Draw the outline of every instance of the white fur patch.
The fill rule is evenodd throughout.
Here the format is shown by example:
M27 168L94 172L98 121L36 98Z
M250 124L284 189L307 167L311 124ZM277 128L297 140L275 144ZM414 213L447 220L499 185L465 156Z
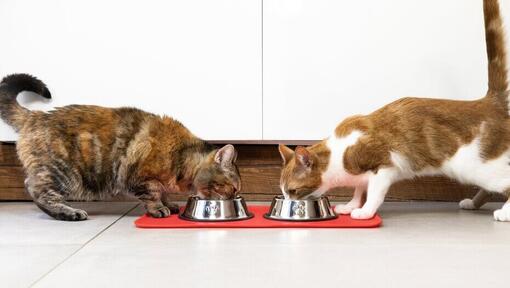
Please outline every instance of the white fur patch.
M510 187L510 156L508 151L504 153L498 158L487 161L483 159L480 154L480 139L477 138L470 143L459 148L457 152L448 160L442 164L441 171L446 175L457 180L462 183L476 185L488 191L503 193L504 191Z
M397 152L390 151L390 159L396 168L400 170L403 174L407 174L414 175L415 173L412 169L411 165L407 158L401 154Z
M402 174L400 170L396 167L389 167L387 168L383 168L378 170L376 174L371 172L367 173L369 176L368 188L367 195L367 199L365 203L362 208L354 209L351 213L351 217L354 219L369 219L373 217L382 203L384 202L385 196L388 190L393 183L401 179Z
M442 174L441 170L437 168L429 167L424 169L420 171L414 171L410 163L406 157L400 153L391 151L390 154L390 158L394 166L398 169L400 173L399 178L402 179L406 179L415 177L420 176L430 176Z
M405 179L420 176L430 176L443 174L462 183L476 185L486 190L501 193L510 187L510 151L505 152L498 158L487 161L481 157L480 140L477 138L468 144L461 146L455 154L449 159L443 162L442 166L438 168L429 167L420 171L414 171L406 157L397 152L390 152L390 157L392 162L401 173L400 178ZM470 208L466 201L464 210Z
M495 220L498 221L509 222L510 220L510 203L507 202L502 208L502 209L495 210L493 215Z
M354 145L363 134L360 131L356 130L344 137L339 138L334 135L327 139L327 144L326 144L330 151L330 157L327 169L322 176L322 185L318 190L314 192L314 196L319 196L334 187L367 187L368 179L366 175L352 175L345 171L343 164L343 158L345 150L350 146Z
M374 217L375 213L375 212L372 211L367 209L359 208L357 209L352 210L351 214L351 218L356 219L362 220L366 219L370 219Z
M343 205L340 204L335 206L334 211L336 214L347 215L351 213L354 209L360 208L358 204L358 206L355 206L350 204L351 202L348 203Z
M334 211L338 214L350 214L354 209L361 208L363 203L363 194L365 193L365 189L364 188L356 187L353 197L347 204L343 205L336 205Z
M474 205L473 200L471 199L463 199L463 200L459 202L459 206L461 209L468 210L474 210L477 208Z

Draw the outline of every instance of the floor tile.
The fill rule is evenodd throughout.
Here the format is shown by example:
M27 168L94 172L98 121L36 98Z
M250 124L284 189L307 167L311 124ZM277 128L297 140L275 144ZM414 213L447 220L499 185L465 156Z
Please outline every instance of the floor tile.
M1 287L17 288L28 287L46 273L48 272L74 252L79 249L82 245L0 245L0 271Z
M65 262L37 283L35 287L54 287L63 281L73 281L75 287L140 287L163 286L186 287L307 287L331 286L336 287L449 287L461 284L489 287L507 287L507 256L510 252L510 223L493 222L491 210L502 205L495 202L482 211L460 211L455 203L421 203L386 203L381 212L385 224L379 229L225 229L212 230L202 229L136 229L132 223L143 211L137 208L117 222Z
M137 205L137 203L109 202L72 203L74 207L84 209L90 214L89 220L78 222L57 221L46 215L31 202L0 202L0 287L27 287L50 271L74 253Z
M131 202L82 202L72 203L73 207L86 210L89 214L89 219L85 221L73 222L55 220L47 215L43 212L31 202L0 202L0 241L0 245L16 244L17 245L29 244L44 245L83 244L107 227L124 214L137 205L137 203Z

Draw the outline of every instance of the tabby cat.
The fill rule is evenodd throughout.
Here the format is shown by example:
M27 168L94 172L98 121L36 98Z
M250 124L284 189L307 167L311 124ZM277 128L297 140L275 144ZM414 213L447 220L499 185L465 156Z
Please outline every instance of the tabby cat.
M102 199L122 193L133 195L143 202L148 213L154 217L165 217L178 212L178 206L168 200L171 193L190 191L201 198L222 199L233 198L241 187L239 172L235 164L236 152L232 144L217 149L195 136L179 122L166 116L162 117L133 108L108 108L84 105L70 105L48 112L30 111L18 104L15 97L22 91L31 91L49 99L51 95L45 84L34 77L24 74L16 74L5 77L0 84L0 117L18 132L17 152L26 173L25 187L39 208L56 219L72 221L85 220L88 216L85 211L70 207L65 199Z
M284 195L290 198L304 198L318 196L335 187L354 187L353 199L345 205L336 207L336 213L349 214L356 219L372 218L382 203L389 188L394 182L419 176L434 175L444 175L464 183L476 185L482 188L473 199L465 199L459 205L465 209L478 209L488 201L490 191L510 196L510 139L509 96L506 65L506 56L502 21L497 0L484 0L485 29L488 60L489 88L485 98L473 101L462 101L416 98L402 98L368 115L350 117L337 126L332 136L310 147L297 147L294 151L283 145L278 146L285 165L281 175L281 188ZM510 221L510 199L502 208L494 212L494 218L499 221Z

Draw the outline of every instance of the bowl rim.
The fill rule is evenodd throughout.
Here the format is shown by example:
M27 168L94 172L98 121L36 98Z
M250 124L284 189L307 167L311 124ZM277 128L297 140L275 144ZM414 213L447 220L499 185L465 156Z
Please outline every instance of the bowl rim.
M324 221L337 219L339 216L340 215L336 215L323 218L317 218L303 219L287 218L275 217L270 215L270 213L266 213L262 216L265 218L269 220L281 221L288 222L311 222Z
M239 201L246 201L241 195L237 195L235 198L229 199L202 199L195 195L191 196L187 198L186 202L190 201L199 202L205 201L216 202Z
M301 199L286 199L285 200L284 195L276 195L275 197L274 195L272 202L275 201L293 201L295 202L300 201L311 202L315 202L324 201L325 200L329 202L329 197L324 195L321 196L317 198Z
M250 219L254 217L254 214L250 212L247 212L247 216L245 217L240 218L222 219L202 219L190 218L182 215L182 213L181 212L178 216L178 218L186 221L197 222L229 222L246 220Z
M247 216L245 217L236 218L220 219L200 219L184 216L184 212L186 211L186 205L185 208L182 212L178 214L178 218L184 220L194 222L227 222L247 220L253 218L255 215L247 210L245 211ZM239 201L244 202L247 208L247 204L246 201L241 195L237 195L235 198L231 199L201 199L197 197L199 196L190 196L186 204L187 206L188 201L192 201L197 202L201 201L224 202L230 202Z

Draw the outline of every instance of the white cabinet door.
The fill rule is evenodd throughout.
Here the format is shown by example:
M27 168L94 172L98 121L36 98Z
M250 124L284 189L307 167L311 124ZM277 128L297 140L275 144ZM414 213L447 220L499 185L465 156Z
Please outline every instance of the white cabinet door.
M376 0L354 1L322 0L272 0L263 2L264 101L264 139L314 140L327 137L340 121L350 115L368 113L387 103L405 96L459 99L476 99L485 94L487 85L487 74L483 19L482 0L471 1L459 0ZM502 0L502 11L506 14L510 12L510 0ZM505 26L510 27L510 23L507 18Z
M120 106L135 106L155 113L171 115L185 124L195 134L206 139L260 139L262 135L262 93L261 0L175 0L171 1L91 0L87 1L71 0L67 1L47 0L1 0L0 5L0 77L9 73L22 72L33 74L47 83L54 97L50 103L42 103L37 99L20 96L22 103L32 109L43 109L70 104L92 104L115 107ZM0 123L0 140L15 140L15 135L4 123Z

